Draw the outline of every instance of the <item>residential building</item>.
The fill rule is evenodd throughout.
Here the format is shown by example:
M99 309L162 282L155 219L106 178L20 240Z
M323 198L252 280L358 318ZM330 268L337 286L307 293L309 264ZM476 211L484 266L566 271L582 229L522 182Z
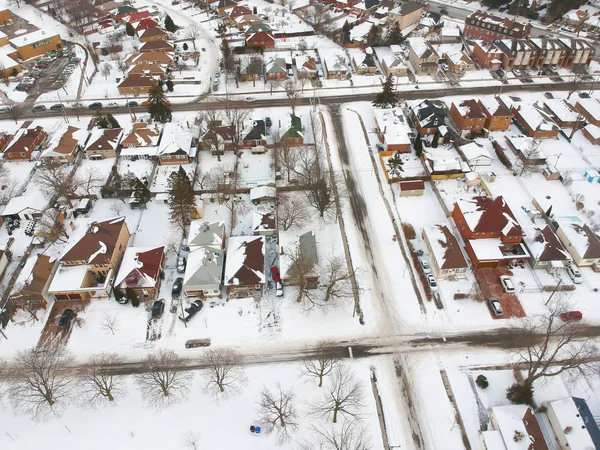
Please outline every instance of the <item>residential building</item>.
M41 218L48 205L48 201L40 190L36 189L37 190L32 190L23 195L11 197L1 213L3 218L12 216L17 217L22 220L37 220Z
M275 57L270 59L266 64L266 80L285 80L287 77L287 73L286 62L284 58Z
M21 271L14 285L21 287L12 291L8 300L8 305L11 310L20 309L33 310L41 308L45 309L49 300L48 293L49 284L55 269L59 264L49 257L49 256L38 253L36 257L31 257L33 265L28 261Z
M117 155L117 151L121 137L123 136L123 130L119 128L109 129L93 128L84 149L87 158L93 160L99 160L107 158L115 158Z
M201 139L203 149L211 151L211 155L223 155L225 151L234 150L235 146L233 140L234 127L230 126L224 126L220 120L213 123L207 124L207 131Z
M443 55L445 59L449 69L453 73L463 73L473 71L475 66L473 61L466 52L462 51L457 52L447 53Z
M118 90L121 95L128 95L136 97L140 95L147 95L152 87L158 85L158 80L152 77L143 76L141 77L129 77L122 80L118 86Z
M161 164L186 164L195 160L197 149L197 131L192 127L187 127L180 123L169 122L165 124L158 148L157 154Z
M591 43L586 40L577 38L570 38L560 37L559 39L562 44L564 44L567 50L566 56L564 60L563 67L568 68L589 66L595 54L595 48L592 43Z
M81 129L65 124L63 124L53 135L49 140L48 144L41 154L41 158L47 160L52 160L57 163L66 164L73 163L78 153L89 136L87 130Z
M570 216L566 217L554 217L558 227L556 233L560 240L571 256L574 262L578 266L590 266L600 263L600 240L590 227L584 222L576 216Z
M525 166L542 166L546 164L547 160L547 156L541 148L541 143L533 138L524 136L505 136L505 140L508 146L518 158L522 161Z
M272 33L264 31L260 31L255 33L250 34L246 39L246 46L253 47L263 47L270 48L275 47L276 40Z
M424 181L420 180L416 180L412 181L399 181L398 185L401 197L416 196L423 196L425 189L425 185Z
M506 450L549 450L547 445L539 423L533 410L527 405L505 405L493 407L490 412L490 420L494 430L499 432L502 438L503 445ZM490 438L482 433L483 439L483 448L500 448L498 447L490 447L485 440Z
M357 74L363 75L366 74L373 74L376 72L377 68L372 51L372 49L368 49L368 51L362 55L354 55L352 59L352 63Z
M600 129L597 125L591 124L589 124L583 128L583 134L588 140L588 141L594 145L600 145Z
M245 6L241 5L237 5L227 12L227 13L230 19L234 20L238 17L243 16L248 14L252 14L252 10Z
M225 265L224 279L224 283L227 288L229 298L249 297L261 297L265 279L264 236L237 236L228 238L227 253L227 257Z
M144 43L149 42L163 41L167 41L169 37L168 33L166 31L159 28L149 28L144 30L139 34L139 38L140 42Z
M133 25L135 30L138 34L138 36L141 31L155 28L159 28L159 24L156 21L149 17L145 17L147 18L143 18ZM144 42L146 41L141 41Z
M425 226L422 232L422 236L431 258L431 266L434 276L438 279L446 279L455 280L459 278L466 278L466 274L468 265L461 249L458 241L446 224L436 224L431 226Z
M498 70L501 66L503 53L493 42L485 40L474 40L473 57L481 67L489 68L491 70Z
M247 63L241 67L240 76L241 81L257 81L262 79L263 73L264 68L262 58L258 57L251 57Z
M475 169L479 167L489 167L494 159L486 149L481 145L474 142L469 143L458 147L459 152L462 156L465 161L471 168Z
M50 51L59 50L63 48L63 43L59 34L54 32L50 32L46 30L42 29L29 33L17 35L9 40L10 44L16 49L15 53L18 58L25 61L32 58L42 55ZM12 52L9 56L13 56Z
M495 42L495 44L502 53L502 66L507 72L515 69L520 69L520 70L533 68L536 61L537 49L527 39L506 39Z
M260 204L267 203L267 204L276 202L277 198L277 189L273 186L261 186L250 189L250 197L253 204Z
M262 235L271 236L277 234L277 223L276 218L274 212L254 212L253 215L252 227L254 235Z
M5 132L1 132L0 135L0 151L4 151L5 148L13 138L13 135L11 135Z
M482 39L492 41L500 39L523 39L529 36L532 28L532 24L525 24L503 17L496 16L482 11L477 11L469 15L465 20L464 35L469 38Z
M197 297L203 299L207 297L220 297L222 289L224 268L225 252L219 248L214 248L207 246L201 246L196 248L187 256L187 260L185 272L183 279L183 285L186 296L191 297Z
M165 257L164 246L158 247L127 247L125 252L117 275L114 281L115 288L125 294L127 289L133 290L137 295L140 300L151 300L155 299L159 291L161 283L161 275L164 269Z
M335 79L342 80L348 77L348 67L344 57L339 55L329 55L325 57L324 56L323 61L324 65L327 79Z
M248 133L244 137L242 143L244 148L250 148L258 146L262 146L266 145L266 125L264 120L256 120L252 122L252 127Z
M303 270L303 281L306 289L313 289L317 287L318 283L318 254L316 236L314 231L309 231L299 235L295 232L289 231L280 231L279 236L280 255L279 259L280 271L284 285L292 286L300 284L299 270ZM305 268L299 269L297 265L297 260L301 260L310 266L315 268L307 272Z
M34 150L45 142L47 138L47 134L41 126L37 126L34 128L23 128L19 129L6 148L3 153L3 159L10 161L29 161Z
M173 64L173 54L165 52L138 52L130 55L125 59L125 63L128 68L134 65L157 64L164 66L168 66Z
M289 145L301 145L304 143L303 138L303 130L301 118L292 114L290 114L285 116L285 121L282 125L282 130L288 130L281 136L281 140L286 142Z
M124 217L119 217L99 222L88 220L79 219L71 236L59 261L59 266L50 284L49 292L57 301L64 300L88 300L94 298L108 298L114 276L120 265L128 243L130 236Z
M553 121L549 113L544 110L541 106L536 103L531 105L521 104L512 107L511 110L515 119L522 129L531 137L537 139L548 139L557 137L560 130L559 126Z
M0 10L0 26L4 26L9 24L13 22L12 21L11 14L9 9L2 9L4 10Z
M160 130L157 125L152 125L141 122L131 124L129 128L125 130L120 144L121 148L120 157L124 159L134 160L155 158L157 154L160 135Z
M190 222L187 239L183 245L186 246L192 251L197 248L202 247L207 247L220 250L225 249L226 241L226 233L224 221L216 221L210 222L203 220L193 220Z
M555 272L566 264L571 261L571 257L562 244L560 240L549 225L537 227L533 230L526 233L524 241L530 255L529 262L530 266L534 269L544 269L551 273Z
M421 75L428 75L435 74L438 70L439 61L440 57L430 44L424 39L420 37L408 38L410 50L409 51L409 61L415 73Z
M297 77L300 79L317 79L317 60L313 56L307 55L296 55L295 58Z
M556 39L538 38L540 39L529 39L529 41L536 49L535 61L532 67L539 69L559 67L563 67L567 54L567 48L560 40Z
M391 75L395 77L400 77L407 76L408 72L408 68L405 60L402 54L398 53L393 53L391 54L386 54L380 57L379 58L383 72L387 76Z
M485 123L487 118L483 110L477 101L473 99L459 101L453 101L450 110L449 115L459 131L463 132L467 131L472 132L481 132L485 127Z
M424 10L423 6L417 3L410 1L408 1L397 6L389 11L389 15L390 19L398 23L400 29L403 30L419 22L423 14Z
M404 114L400 108L386 109L375 108L374 111L376 131L381 144L386 151L393 151L410 152L411 148L411 138L413 134Z
M156 80L160 79L164 79L166 75L166 67L158 64L153 64L137 64L130 66L125 75L128 78L134 78L138 79L145 78L151 78Z
M444 103L439 100L425 100L417 105L412 106L411 110L416 127L421 136L434 135L440 126L444 126L446 113L446 108Z
M249 26L257 24L263 24L263 19L257 15L251 13L236 17L232 22L236 25L239 30L243 30Z
M547 404L547 410L546 414L561 448L570 449L600 449L600 431L595 418L585 400L577 397L568 397L563 399L552 401Z
M578 113L567 99L546 99L544 102L544 109L548 112L555 123L562 129L570 129L575 127L578 121Z
M160 52L173 53L174 49L173 45L165 41L161 40L150 41L146 42L140 47L139 52L145 53L146 52Z
M600 101L594 98L582 99L584 98L579 98L576 102L574 108L583 115L583 116L589 123L594 125L600 127Z
M237 6L237 3L233 0L219 0L217 7L219 14L222 14L229 10L231 10Z
M489 98L482 98L478 102L486 116L486 120L484 126L488 131L507 131L512 121L512 114L509 108L507 107L496 98L493 99Z

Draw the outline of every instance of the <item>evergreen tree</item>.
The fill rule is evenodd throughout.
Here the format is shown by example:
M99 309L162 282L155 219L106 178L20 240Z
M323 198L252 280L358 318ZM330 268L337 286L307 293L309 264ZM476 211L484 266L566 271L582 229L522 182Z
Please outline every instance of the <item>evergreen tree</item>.
M509 401L514 404L525 404L533 407L533 395L534 391L532 385L526 382L522 384L516 383L510 386L507 390L507 394L506 396Z
M393 25L391 27L388 32L387 39L389 45L396 45L402 43L405 39L402 33L398 22L394 21Z
M164 24L165 28L168 32L173 32L177 31L178 28L174 23L172 19L169 15L166 15L164 20Z
M108 128L112 129L121 128L119 123L114 117L111 113L104 112L99 110L94 116L94 126L101 128Z
M171 79L167 79L165 83L166 89L167 87L168 92L173 92L174 88L174 87L173 83Z
M422 138L420 134L421 133L418 133L415 139L414 146L416 156L419 158L422 156L423 152L423 147Z
M139 299L135 291L127 286L126 291L126 296L131 302L132 306L137 307L139 307L140 303Z
M123 295L123 294L119 289L115 288L114 287L113 291L115 299L118 303L123 304L127 304L129 300L128 298Z
M433 148L437 148L439 143L439 140L441 136L439 129L437 129L433 137L433 141L431 147Z
M131 37L135 36L135 29L134 29L132 24L128 22L127 21L125 30L127 35Z
M385 107L394 106L397 102L397 94L394 90L393 78L390 73L382 84L382 91L376 97L373 105L377 107Z
M505 4L509 4L510 0L483 0L482 3L483 5L488 7L492 9L496 9Z
M387 164L390 175L397 177L401 177L403 170L403 160L401 156L400 152L396 152L392 157L388 159Z
M189 47L187 43L183 43L183 50L186 51L190 48Z
M369 31L367 35L367 45L370 46L377 46L381 40L381 29L378 25L373 24Z
M161 87L157 85L150 88L148 100L149 104L148 109L151 119L163 123L170 122L172 118L172 114L171 107L167 105L167 101L163 91Z
M133 184L133 196L138 204L143 208L145 208L145 206L151 199L151 193L147 185L138 178L136 178Z
M351 33L350 35L351 25L346 20L342 28L342 37L341 35L342 44L345 44L350 43L351 39Z
M180 166L178 171L171 174L168 183L168 190L170 210L170 221L184 231L189 224L195 212L196 207L192 183L184 169Z

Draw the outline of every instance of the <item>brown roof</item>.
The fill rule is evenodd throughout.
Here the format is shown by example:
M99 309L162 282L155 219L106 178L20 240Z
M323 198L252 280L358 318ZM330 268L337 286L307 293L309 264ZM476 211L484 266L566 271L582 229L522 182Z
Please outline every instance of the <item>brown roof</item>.
M556 235L552 230L548 224L542 230L541 229L535 239L536 241L544 244L543 250L541 252L536 258L540 261L552 261L569 260L570 258L568 253Z
M133 65L127 73L128 76L133 74L134 75L141 75L146 74L149 76L157 76L164 75L166 72L165 68L161 67L161 65L154 63L150 63L148 64L137 64Z
M242 5L238 6L236 5L229 13L229 17L233 19L237 17L242 16L248 14L252 14L252 11L248 8L247 7Z
M425 189L424 181L420 180L417 180L413 181L404 181L399 183L401 192L402 191L423 190Z
M501 196L494 197L480 196L467 199L461 199L457 200L457 204L469 226L472 232L496 233L500 233L505 236L523 236L523 232L517 220L508 205Z
M138 288L151 287L155 286L161 270L161 265L164 255L164 247L161 246L147 251L136 253L133 261L134 265L129 273L128 273L120 280L116 280L120 288ZM127 263L124 261L121 268ZM118 277L121 278L121 273Z
M143 77L129 77L124 79L117 87L142 87L153 86L158 84L157 80L151 77L147 77L141 76Z
M258 238L250 239L241 244L245 247L245 257L242 264L234 275L228 281L227 279L228 284L249 285L258 284L264 282L257 273L263 273L265 264L263 250L263 240Z
M121 144L124 147L131 145L140 146L145 146L152 145L154 138L160 135L160 131L155 124L153 127L145 123L134 123L132 128L130 132L127 136L122 139Z
M140 52L155 50L159 50L168 52L172 52L174 49L172 45L162 40L155 41L150 41L143 44L140 48Z
M435 225L444 236L444 240L438 240L439 245L445 249L444 261L440 269L451 269L468 267L467 263L461 250L458 242L456 238L446 225Z
M487 118L478 102L473 99L469 100L465 100L460 103L459 107L468 109L466 113L462 117L469 119L482 119ZM459 108L459 112L462 116L462 113Z
M54 267L54 263L49 256L40 254L38 254L37 259L32 269L31 275L22 287L19 292L12 296L10 301L13 306L25 303L27 302L42 301L42 294Z
M497 108L496 106L494 110L490 110L483 106L480 100L479 105L481 106L484 113L489 113L493 117L512 117L512 113L508 107L503 103L499 97L495 97L497 104Z
M593 259L600 258L600 241L594 233L586 223L582 226L574 223L570 225L580 234L585 234L588 241L588 245L582 259Z
M168 33L160 28L155 27L153 28L148 28L140 35L140 39L141 38L156 36L168 36Z
M21 134L17 133L7 149L6 148L5 153L18 153L25 152L29 151L29 147L31 146L41 133L44 133L44 129L38 125L36 128L28 129Z
M173 60L173 56L167 52L140 52L130 55L124 62L129 66L135 64L146 63L150 63L171 64Z
M79 144L79 141L73 136L75 132L79 131L79 128L69 126L66 132L62 136L59 141L58 145L51 152L70 155Z
M102 130L102 134L94 142L90 142L86 148L86 150L96 151L112 149L112 150L116 149L119 142L119 138L123 130L119 128L114 129L106 129Z
M123 227L127 227L124 216L100 222L95 222L90 225L86 232L62 257L60 261L64 263L78 263L83 260L85 264L110 264L119 236Z
M545 439L538 421L531 408L527 408L527 410L522 419L526 430L531 442L528 447L528 450L548 450L548 447L546 443Z

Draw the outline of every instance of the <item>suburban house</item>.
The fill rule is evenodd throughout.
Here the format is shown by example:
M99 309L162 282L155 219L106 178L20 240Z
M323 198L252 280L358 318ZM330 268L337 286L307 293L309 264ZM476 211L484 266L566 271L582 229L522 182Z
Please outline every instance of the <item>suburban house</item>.
M589 66L595 54L595 48L593 44L584 39L561 37L559 39L561 43L565 45L567 52L563 67L568 68Z
M532 68L535 62L536 48L526 39L506 39L495 42L495 44L502 53L502 66L506 71L510 71L514 69L528 69Z
M365 54L360 56L354 55L352 59L352 63L356 73L361 75L368 74L373 74L376 72L377 68L372 51L373 50L369 48Z
M307 55L296 55L294 59L295 59L297 75L299 79L317 79L317 60L313 56Z
M120 143L121 148L120 157L124 159L134 160L143 159L150 159L156 156L158 149L158 143L161 133L157 125L152 125L141 122L131 124L131 126L124 133Z
M256 120L252 122L252 127L248 133L244 136L242 141L243 147L248 148L266 145L266 125L264 120Z
M189 297L198 297L203 299L207 297L217 297L221 296L224 267L225 254L224 249L207 246L198 246L187 257L187 261L183 281L184 293Z
M530 39L529 41L536 49L536 59L534 63L534 68L543 69L547 68L562 67L567 56L567 48L560 40L556 39L539 38L537 39Z
M409 61L415 73L421 75L428 75L435 74L438 70L439 61L440 57L430 44L423 38L418 37L408 39L410 49L409 52Z
M344 57L339 55L329 55L323 58L323 62L326 74L327 79L336 79L341 80L347 78L348 74L348 67Z
M296 261L301 260L308 266L312 266L313 269L303 274L306 289L316 289L318 282L318 258L316 237L314 231L309 231L299 235L295 232L289 231L280 231L279 235L280 257L280 271L282 279L285 285L298 285L300 282L298 269Z
M513 117L510 109L500 102L499 102L497 98L492 99L490 98L479 99L478 102L486 116L486 120L484 126L488 131L506 131L510 126Z
M458 199L454 205L452 215L458 231L465 242L467 252L475 268L496 267L501 264L512 265L527 259L529 255L522 243L524 233L522 229L511 210L502 197L490 197L476 196L478 197Z
M425 190L425 185L424 181L420 180L414 180L410 181L399 181L398 185L401 197L416 196L422 196Z
M571 261L571 257L549 225L541 227L537 227L532 231L528 231L525 236L524 242L530 254L529 263L533 269L545 269L550 273L554 273Z
M3 151L8 144L13 138L13 135L11 135L5 132L1 132L0 135L0 151Z
M169 122L165 124L158 148L157 154L160 164L187 164L195 160L197 148L197 136L193 127L186 127L180 123Z
M240 79L243 81L257 81L262 79L264 69L263 66L263 62L262 58L258 57L252 57L248 58L245 58L247 64L242 64L240 74Z
M273 80L285 80L287 77L287 71L285 59L276 57L269 60L266 64L266 81Z
M411 110L416 127L421 136L430 135L434 135L440 126L444 126L446 113L445 104L439 100L425 100L420 103L412 106Z
M126 78L146 78L150 77L156 79L164 79L167 72L165 67L161 65L157 64L137 64L130 66L126 73Z
M143 53L141 52L130 54L125 60L126 67L130 67L134 65L155 64L164 65L168 66L173 64L173 56L171 53L161 52L147 52Z
M575 109L583 115L587 122L596 126L600 127L600 101L594 98L584 99L580 98L576 100Z
M57 301L64 300L88 300L94 298L109 298L113 278L120 265L130 237L130 233L123 216L101 222L79 219L71 236L62 255L59 260L59 266L50 284L49 292Z
M139 35L139 39L142 43L158 41L165 41L169 39L169 34L165 31L159 28L155 27L153 28L149 28L142 31Z
M523 130L531 137L537 139L548 139L557 137L560 130L560 128L552 119L549 113L536 103L532 104L519 104L511 108L511 111L515 119Z
M76 156L78 151L80 151L88 136L87 130L81 129L65 124L56 131L50 139L47 146L41 154L41 158L51 160L63 164L67 163L69 164L73 162Z
M128 288L133 290L137 295L140 300L144 300L155 299L159 291L161 283L161 275L163 271L165 260L164 246L158 247L127 247L122 260L120 268L114 282L114 286L124 294Z
M379 57L379 59L384 75L388 76L391 75L395 77L400 77L407 76L408 72L408 68L404 57L400 51L394 51L394 48L400 46L392 45L392 54L387 53Z
M149 17L144 17L139 20L139 21L132 23L133 26L135 31L139 33L140 31L145 30L152 28L157 28L160 26L159 25L156 21Z
M481 132L485 127L485 122L487 117L478 102L472 99L457 102L453 101L450 110L449 115L459 131Z
M263 24L263 19L257 15L251 13L236 17L233 21L239 30L242 30L251 25L259 24Z
M286 123L282 124L282 129L287 129L287 131L281 136L281 140L286 142L289 145L302 145L304 141L303 140L303 130L301 118L292 114L285 115Z
M489 68L491 70L496 70L500 68L502 63L502 58L503 52L491 41L481 40L474 41L473 57L481 67Z
M276 218L274 212L253 212L252 228L254 235L272 235L276 234L277 230L277 223Z
M600 430L596 422L596 418L592 413L587 403L584 399L576 397L568 397L563 399L552 401L547 404L547 416L561 448L570 449L596 449L600 448Z
M446 224L436 224L431 226L425 226L422 232L422 236L431 258L431 267L436 278L455 280L459 278L466 278L466 273L468 265L461 249L458 241Z
M234 149L233 134L233 126L224 126L220 120L207 124L207 131L201 139L202 143L202 148L205 150L210 150L212 155L224 154L225 151Z
M522 136L505 136L505 141L514 154L527 166L533 166L535 165L540 166L545 165L547 161L547 157L541 148L541 143L533 138Z
M223 221L218 221L210 222L202 220L191 220L189 227L188 236L184 246L189 247L191 251L199 247L208 247L221 250L225 249L226 237L226 233L225 226Z
M24 195L11 197L11 198L2 211L2 217L6 217L15 216L22 220L36 220L41 218L48 205L48 201L40 190L35 189Z
M502 448L508 450L548 450L544 435L534 412L528 405L506 405L493 407L490 411L490 419L493 429L482 432L480 438L483 449L496 449L500 448L497 442L502 443Z
M8 304L12 311L21 308L28 310L33 310L41 308L46 308L48 300L48 293L49 283L52 277L54 270L57 266L56 262L46 255L38 254L35 258L30 258L31 262L28 260L17 278L15 283L16 289L13 290L8 300Z
M251 34L246 38L246 46L251 47L266 47L270 48L275 47L276 42L275 38L271 32L263 31L259 31Z
M529 37L533 25L529 24L525 25L519 22L502 17L497 16L481 11L477 11L469 15L465 20L464 35L470 38L494 41L501 39L523 39Z
M150 41L143 43L138 52L146 53L144 52L159 52L174 53L174 46L166 41L160 40L153 40L155 41Z
M560 240L571 256L574 262L578 266L590 266L600 263L600 240L590 227L584 222L576 216L571 216L567 217L554 217L558 227L556 233Z
M404 30L406 28L419 22L424 11L423 6L417 3L410 1L408 1L397 6L389 11L389 15L390 19L398 23L400 30Z
M449 69L453 73L461 73L473 71L475 66L474 62L471 58L467 53L463 51L458 51L460 52L444 53L443 56Z
M249 297L247 296L258 297L262 296L262 291L265 280L265 261L264 236L236 236L228 238L227 253L224 280L230 298Z
M135 96L144 95L148 94L151 88L158 85L158 80L152 77L148 76L141 76L139 77L129 77L125 78L119 83L117 87L120 95L128 95Z
M88 159L95 160L99 160L107 158L113 158L117 156L117 151L120 140L123 135L123 130L119 128L109 129L93 128L84 150Z
M234 20L238 17L243 16L248 14L252 14L252 9L251 11L248 7L241 5L237 5L227 12L227 14L230 19Z
M259 186L261 187L251 188L250 191L250 197L253 204L274 203L277 199L277 192L275 186Z
M571 129L575 127L577 123L579 114L569 102L568 100L560 99L546 99L544 102L544 109L548 112L555 123L562 129Z
M219 0L217 7L219 14L222 14L229 10L230 10L237 6L236 2L233 0Z
M485 147L475 142L471 142L469 143L458 147L459 152L467 164L472 168L483 167L487 167L491 165L494 158L490 154Z
M6 148L3 153L3 159L10 161L28 161L31 157L33 152L37 147L42 145L47 138L47 134L42 127L37 126L34 128L22 128L18 130Z
M600 145L600 127L597 126L593 124L589 124L583 128L583 134L588 140L588 141L594 145Z
M381 144L386 151L395 151L410 152L411 146L411 139L412 133L411 128L407 122L406 118L400 108L384 109L374 108L375 124L378 137Z

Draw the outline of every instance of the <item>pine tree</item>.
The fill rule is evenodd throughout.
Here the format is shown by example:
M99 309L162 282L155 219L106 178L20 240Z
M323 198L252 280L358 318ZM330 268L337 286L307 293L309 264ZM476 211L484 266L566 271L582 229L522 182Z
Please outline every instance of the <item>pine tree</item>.
M391 28L388 32L388 36L387 43L390 45L396 45L402 43L405 39L402 33L398 22L396 21L395 20Z
M167 79L165 83L166 89L167 87L168 92L173 92L174 88L174 87L173 83L171 79Z
M419 158L422 156L423 152L423 147L422 138L420 134L421 133L418 133L415 139L414 146L416 156Z
M441 136L439 129L437 129L433 137L433 141L431 147L433 148L437 148L439 143L439 140Z
M135 291L127 286L126 291L126 296L131 302L132 306L137 307L139 307L140 302L138 297Z
M140 207L145 208L145 206L151 199L151 193L147 185L138 178L136 178L133 184L133 196L135 200L140 206Z
M163 91L160 86L154 86L150 88L148 100L149 104L148 109L151 119L163 123L171 121L172 117L171 107L166 103L167 101Z
M196 209L193 186L185 170L180 166L178 171L171 174L168 183L168 188L170 211L170 221L184 231L189 224Z
M187 43L183 43L183 50L186 51L190 48L189 47Z
M381 39L381 31L380 27L374 24L373 24L369 31L367 35L367 45L370 46L377 46L379 43Z
M168 32L173 32L177 31L178 28L174 23L172 19L169 15L166 15L164 20L164 24L165 28Z
M394 106L397 102L397 94L394 90L393 79L391 73L382 84L382 91L376 97L373 105L377 107L385 107Z
M135 29L134 29L132 24L128 22L127 21L125 31L126 29L126 34L131 37L135 36Z
M403 171L403 160L401 156L400 152L396 152L392 157L388 159L387 164L389 173L393 176L400 177Z
M111 113L99 111L94 115L94 121L95 119L94 125L100 128L107 128L114 129L121 128L119 123Z
M350 43L351 39L351 35L350 30L351 30L351 26L346 20L342 28L342 44Z

